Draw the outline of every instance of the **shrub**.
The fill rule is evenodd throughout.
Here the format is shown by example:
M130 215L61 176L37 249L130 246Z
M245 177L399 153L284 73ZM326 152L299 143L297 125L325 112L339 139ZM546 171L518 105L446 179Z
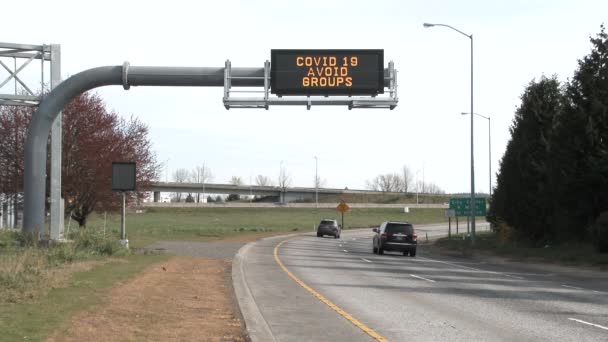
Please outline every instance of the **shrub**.
M495 229L498 233L498 238L499 242L501 245L510 244L514 239L515 232L513 228L503 221L498 221L498 222Z
M592 240L598 252L603 253L608 253L608 211L603 211L598 217L595 222L591 227L591 234Z

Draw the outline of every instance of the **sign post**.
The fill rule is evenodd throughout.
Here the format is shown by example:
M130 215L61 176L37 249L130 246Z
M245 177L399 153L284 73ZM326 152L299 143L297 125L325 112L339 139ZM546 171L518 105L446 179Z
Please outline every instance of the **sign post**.
M449 218L448 219L448 239L452 240L451 239L451 218L456 216L456 214L455 210L451 209L446 209L445 212L445 217Z
M112 162L112 191L121 191L121 199L122 203L121 214L121 237L120 244L129 249L129 244L126 235L126 191L136 191L136 163L132 162Z
M121 191L122 202L121 211L121 243L127 247L128 249L128 241L126 238L126 195L125 191Z
M349 210L349 207L343 199L342 199L336 208L337 210L341 212L341 224L343 230L345 228L344 223L344 213Z

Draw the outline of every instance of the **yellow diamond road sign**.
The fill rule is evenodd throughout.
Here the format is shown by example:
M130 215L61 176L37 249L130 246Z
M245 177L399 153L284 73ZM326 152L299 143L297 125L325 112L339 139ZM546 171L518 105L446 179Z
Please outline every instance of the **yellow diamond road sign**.
M337 207L337 210L343 213L349 210L349 207L344 200L342 200Z

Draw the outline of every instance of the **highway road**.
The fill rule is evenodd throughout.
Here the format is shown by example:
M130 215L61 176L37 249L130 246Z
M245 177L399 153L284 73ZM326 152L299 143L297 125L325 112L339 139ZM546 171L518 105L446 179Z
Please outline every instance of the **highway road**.
M608 276L606 272L584 271L554 266L533 265L497 260L479 260L432 255L420 245L416 259L388 252L383 256L372 254L371 231L344 231L341 239L300 236L289 239L276 248L285 238L266 239L253 244L244 252L241 266L247 287L259 315L257 323L251 322L250 311L242 310L249 329L253 329L252 340L266 329L276 341L374 341L370 334L380 340L401 341L608 341ZM428 232L430 237L445 233L445 226L418 226L418 233L421 238Z

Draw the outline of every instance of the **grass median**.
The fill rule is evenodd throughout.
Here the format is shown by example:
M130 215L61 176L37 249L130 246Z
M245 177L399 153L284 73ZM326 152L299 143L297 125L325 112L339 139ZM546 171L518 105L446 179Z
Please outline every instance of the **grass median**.
M341 220L341 214L334 209L294 208L206 208L148 208L139 213L132 211L127 214L127 234L132 246L141 247L158 240L210 240L246 234L255 234L266 235L286 232L311 231L316 227L322 218L333 218ZM346 229L376 226L387 220L402 220L417 224L434 223L448 221L444 216L444 209L428 208L422 208L410 209L409 213L404 213L403 208L378 208L360 209L350 209L344 216L344 225ZM120 225L120 216L116 214L96 214L91 217L88 224L89 228L100 230L105 226L107 230L116 231Z

